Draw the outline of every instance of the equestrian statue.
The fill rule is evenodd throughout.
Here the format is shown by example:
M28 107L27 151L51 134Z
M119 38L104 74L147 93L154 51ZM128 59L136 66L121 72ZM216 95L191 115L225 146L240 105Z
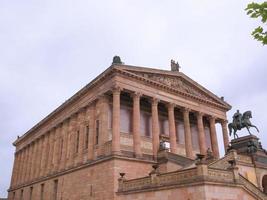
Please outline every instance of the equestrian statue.
M233 135L234 133L234 139L238 138L237 131L242 129L245 128L247 129L250 135L251 135L251 133L249 129L250 127L254 127L257 131L258 132L259 132L258 128L250 122L250 118L252 118L252 113L251 111L247 111L242 114L241 114L238 109L237 111L233 116L233 122L228 124L229 132L230 137L232 133L232 130L234 130Z

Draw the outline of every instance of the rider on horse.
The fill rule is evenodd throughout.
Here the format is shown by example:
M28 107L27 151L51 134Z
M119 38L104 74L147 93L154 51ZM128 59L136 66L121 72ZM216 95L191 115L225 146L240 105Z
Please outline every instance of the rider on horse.
M238 135L236 133L237 131L243 129L241 128L246 128L251 136L251 133L249 129L251 127L253 127L259 132L258 128L250 122L250 118L252 118L252 114L251 111L247 111L242 114L241 114L238 109L237 111L233 116L233 122L228 124L229 132L230 137L232 133L232 130L234 130L233 135L234 133L234 138L238 137Z
M238 109L237 111L233 116L233 124L236 125L237 129L240 130L241 130L242 126L242 115L239 111Z

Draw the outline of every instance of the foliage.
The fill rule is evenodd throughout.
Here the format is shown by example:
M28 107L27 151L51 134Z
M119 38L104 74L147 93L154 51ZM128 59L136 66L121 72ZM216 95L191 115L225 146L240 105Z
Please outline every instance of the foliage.
M247 11L247 15L248 15L252 18L260 18L262 23L265 25L267 24L267 2L260 3L262 4L251 2L253 3L248 4L246 9L245 10ZM264 30L262 26L258 26L260 27L255 28L253 32L252 31L252 35L254 38L255 39L261 42L262 42L263 45L266 45L267 43L267 31Z

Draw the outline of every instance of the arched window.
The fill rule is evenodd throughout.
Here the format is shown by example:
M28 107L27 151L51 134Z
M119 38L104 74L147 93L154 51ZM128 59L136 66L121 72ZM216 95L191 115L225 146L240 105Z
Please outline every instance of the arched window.
M267 194L267 175L264 175L262 181L263 192L266 194Z

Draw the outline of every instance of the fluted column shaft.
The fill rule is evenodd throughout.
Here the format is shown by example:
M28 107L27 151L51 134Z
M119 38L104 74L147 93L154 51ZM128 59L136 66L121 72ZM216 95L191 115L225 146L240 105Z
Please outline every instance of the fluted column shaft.
M136 93L132 95L133 97L133 138L134 152L136 157L141 157L142 154L141 149L141 143L140 126L140 94L138 93Z
M17 173L18 160L18 156L15 152L14 157L14 163L12 173L11 183L11 187L13 187L16 183L15 184Z
M65 169L66 165L67 157L68 139L68 128L69 122L67 119L65 122L64 120L62 131L63 144L62 145L62 153L60 161L60 170L61 170Z
M112 130L112 152L115 153L119 153L120 151L120 92L120 88L115 88L113 91L113 113Z
M227 153L227 149L229 144L229 140L227 126L227 120L223 120L221 123L222 128L223 138L224 145L225 153Z
M203 113L198 112L197 115L197 120L198 134L199 144L200 150L200 154L205 155L207 150L206 143L206 139L204 130L203 119Z
M49 152L48 159L47 170L47 174L53 173L52 172L53 166L53 162L54 146L54 141L55 133L55 129L54 129L50 131L49 140Z
M27 165L26 178L25 177L26 181L30 181L30 176L31 166L32 152L32 145L31 143L28 147L29 151L29 155L27 163Z
M29 168L29 164L30 154L30 150L29 152L30 148L29 147L31 146L28 145L25 150L26 152L25 167L23 178L23 182L27 182L28 181L27 176Z
M153 98L151 106L152 106L151 110L152 108L152 139L153 155L155 159L157 156L158 151L159 147L159 125L158 108L158 99Z
M78 150L78 157L77 164L81 164L83 160L83 157L84 143L86 131L85 122L86 109L84 107L84 110L83 108L79 114L79 127L80 135Z
M60 142L61 144L61 125L60 125L56 128L55 133L55 138L53 158L53 172L56 172L58 170L59 164L59 155L61 146Z
M190 126L189 111L190 110L186 108L184 109L183 110L184 127L185 139L185 144L186 156L190 158L193 158L194 157L193 153L192 138Z
M217 137L215 123L215 117L210 117L209 120L210 124L210 128L211 144L213 153L215 158L219 158L219 151Z
M42 147L41 157L40 170L39 176L43 176L45 175L45 171L47 160L47 155L48 143L47 145L48 141L48 137L46 133L42 138L43 142Z
M90 106L87 110L87 114L89 122L88 127L89 125L89 136L88 153L88 160L92 160L94 157L94 144L95 128L95 108L94 106Z
M77 116L78 118L77 114L76 114L72 116L70 120L69 129L69 141L68 152L69 150L68 155L68 163L67 165L68 167L72 167L74 164L75 146L76 137L77 131Z
M170 145L170 149L172 153L177 153L177 144L176 139L177 141L176 134L175 120L174 113L174 104L168 104L168 115L169 129Z
M23 157L22 150L21 150L17 153L19 153L19 164L18 171L17 180L17 184L18 186L21 182L22 169L23 165Z
M23 176L25 164L25 149L22 149L21 152L21 165L19 175L20 173L19 178L19 183L20 185L23 181Z
M35 159L36 147L36 142L35 140L32 144L32 152L30 166L31 166L30 169L30 174L29 179L32 180L33 180L34 174L34 163Z
M38 176L39 170L39 166L40 150L41 143L40 139L37 139L36 144L37 147L36 148L35 158L34 165L35 170L34 171L34 178L35 180Z

